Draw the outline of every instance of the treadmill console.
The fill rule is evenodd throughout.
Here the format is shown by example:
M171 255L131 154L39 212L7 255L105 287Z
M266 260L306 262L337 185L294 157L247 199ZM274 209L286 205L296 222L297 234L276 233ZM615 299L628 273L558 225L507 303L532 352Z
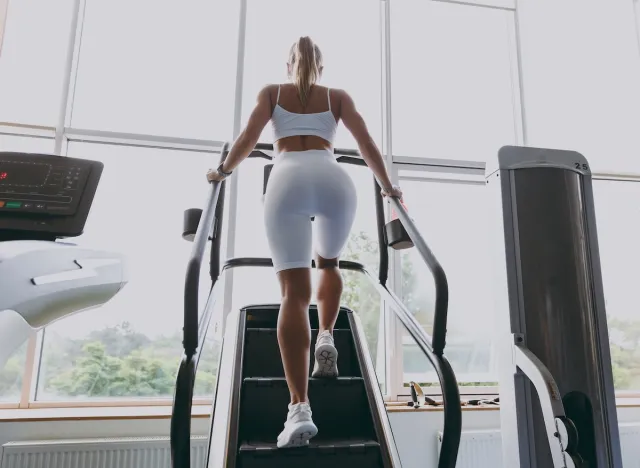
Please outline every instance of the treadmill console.
M74 158L40 154L5 152L0 152L0 240L13 239L41 239L78 236L82 233L97 187L103 168L102 162Z

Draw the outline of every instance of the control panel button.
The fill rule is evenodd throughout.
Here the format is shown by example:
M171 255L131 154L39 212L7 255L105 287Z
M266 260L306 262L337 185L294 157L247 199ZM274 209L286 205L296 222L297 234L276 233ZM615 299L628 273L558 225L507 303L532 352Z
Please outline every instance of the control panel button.
M46 205L45 204L41 204L39 203L35 205L36 209L45 209L46 207Z
M0 201L0 208L3 208L5 206L5 202L4 201Z
M25 203L21 206L25 209L32 209L33 207L33 203Z
M10 202L6 202L5 207L8 208L19 208L22 206L22 202L16 201L8 201Z

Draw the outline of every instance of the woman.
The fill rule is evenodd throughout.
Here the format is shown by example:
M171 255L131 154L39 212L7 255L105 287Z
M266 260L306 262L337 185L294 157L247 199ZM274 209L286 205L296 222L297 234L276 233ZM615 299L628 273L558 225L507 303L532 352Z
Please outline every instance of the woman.
M333 330L338 314L343 285L338 265L338 259L348 239L355 215L357 203L355 186L348 174L337 162L333 153L333 142L340 119L354 137L365 161L383 186L382 195L401 197L400 188L393 185L385 167L384 161L351 97L343 90L325 88L316 84L323 71L321 52L309 37L302 37L291 47L287 69L291 83L267 86L259 92L256 105L245 128L238 137L223 164L207 173L208 181L220 181L226 178L253 150L266 124L272 122L277 154L264 199L264 220L275 271L280 281L282 298L277 333L285 374L291 397L285 428L277 439L278 448L304 446L317 434L308 399L308 369L311 335L308 313L311 297L312 228L316 239L316 264L319 271L317 298L319 317L319 332L316 344L313 378L338 377L337 354L333 338Z

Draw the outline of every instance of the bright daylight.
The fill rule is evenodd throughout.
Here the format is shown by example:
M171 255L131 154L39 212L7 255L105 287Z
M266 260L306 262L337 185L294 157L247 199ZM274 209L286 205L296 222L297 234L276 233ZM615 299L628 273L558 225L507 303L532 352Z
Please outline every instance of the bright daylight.
M640 461L640 272L640 0L187 0L0 0L0 468L307 468L359 466L381 468L632 468Z

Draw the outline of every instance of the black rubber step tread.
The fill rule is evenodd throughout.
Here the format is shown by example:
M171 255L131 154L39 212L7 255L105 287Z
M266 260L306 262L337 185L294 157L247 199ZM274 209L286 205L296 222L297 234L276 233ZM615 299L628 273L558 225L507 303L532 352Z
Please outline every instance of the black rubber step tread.
M253 328L276 328L280 304L258 304L242 307L247 314L247 326ZM343 329L350 329L349 319L347 314L352 312L348 308L342 307L341 308L334 328ZM313 304L309 308L309 316L312 330L319 328L318 313L317 305Z
M336 468L346 467L351 468L361 467L366 468L377 468L382 467L380 448L379 444L372 440L332 440L320 441L312 439L308 447L298 448L277 449L275 442L259 442L243 443L239 449L240 468L264 468L268 467L289 468L325 468L329 466Z
M275 328L248 328L245 335L245 347L243 371L244 377L284 377L284 371ZM359 365L353 347L351 331L347 330L335 329L333 334L336 347L338 351L338 367L339 375L346 377L353 376L360 377ZM319 330L312 330L312 340L310 356L309 376L312 372L315 360L313 352Z
M374 428L363 379L358 377L340 377L336 379L309 379L309 396L314 422L318 428L318 434L314 439L318 441L333 439L350 439L357 438L371 440L376 440ZM278 434L282 431L287 415L290 397L285 378L245 378L243 384L240 407L240 429L239 440L276 440Z

